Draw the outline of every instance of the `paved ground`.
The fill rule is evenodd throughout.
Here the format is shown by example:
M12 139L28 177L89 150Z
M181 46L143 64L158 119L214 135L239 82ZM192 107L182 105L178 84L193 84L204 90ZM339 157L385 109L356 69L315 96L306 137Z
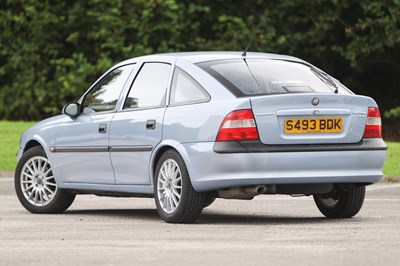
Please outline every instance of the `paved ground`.
M1 178L0 186L0 265L170 265L360 265L400 265L400 184L379 184L369 187L367 191L367 198L359 215L352 219L344 220L329 220L322 217L315 206L311 198L293 198L286 196L261 196L252 201L226 200L218 200L210 207L205 210L196 224L188 225L173 225L162 222L158 217L152 199L127 199L103 198L87 195L77 197L74 203L66 213L61 215L34 215L27 212L22 208L13 192L12 178Z

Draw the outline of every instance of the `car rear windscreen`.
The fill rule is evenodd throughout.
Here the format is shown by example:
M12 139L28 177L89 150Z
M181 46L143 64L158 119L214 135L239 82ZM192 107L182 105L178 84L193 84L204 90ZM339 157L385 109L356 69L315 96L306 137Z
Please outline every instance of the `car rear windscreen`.
M289 61L265 59L230 59L228 60L222 60L210 61L196 64L201 68L215 78L229 89L234 94L239 97L244 96L249 96L273 94L298 93L333 93L337 87L341 93L349 94L345 87L325 73L313 67L300 63Z

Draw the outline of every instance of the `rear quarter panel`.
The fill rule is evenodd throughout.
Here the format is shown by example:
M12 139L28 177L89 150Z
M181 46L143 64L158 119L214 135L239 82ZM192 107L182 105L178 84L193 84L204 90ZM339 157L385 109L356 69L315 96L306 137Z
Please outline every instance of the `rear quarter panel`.
M163 141L173 140L179 143L187 143L211 141L215 141L217 133L222 121L229 112L238 109L250 108L250 103L249 99L239 99L234 96L223 86L217 81L202 70L196 66L184 60L177 60L176 65L182 69L194 78L209 94L211 98L209 102L184 105L172 106L168 106L164 116L163 129Z
M156 163L155 158L159 150L167 146L175 148L180 153L184 160L190 174L195 174L192 168L191 160L197 159L189 157L184 144L192 143L202 143L207 142L214 143L220 126L226 115L235 110L250 108L250 100L247 98L238 99L232 94L221 84L198 67L184 60L177 59L176 65L193 77L209 94L211 98L208 102L202 103L174 106L168 106L164 115L162 139L160 143L155 149L153 155L152 163L153 170Z

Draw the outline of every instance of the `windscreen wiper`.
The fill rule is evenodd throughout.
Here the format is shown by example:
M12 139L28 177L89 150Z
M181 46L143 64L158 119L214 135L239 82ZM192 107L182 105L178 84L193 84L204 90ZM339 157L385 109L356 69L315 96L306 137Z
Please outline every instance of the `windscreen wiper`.
M334 80L332 80L330 76L326 73L314 67L310 67L310 70L320 79L325 83L329 85L335 89L334 92L336 94L338 94L339 90L339 89L337 85Z

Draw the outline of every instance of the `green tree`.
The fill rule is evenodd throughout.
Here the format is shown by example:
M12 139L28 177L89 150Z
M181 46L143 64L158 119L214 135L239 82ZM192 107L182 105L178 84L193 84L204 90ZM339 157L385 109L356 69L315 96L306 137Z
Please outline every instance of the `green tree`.
M58 113L66 102L76 99L106 70L115 63L127 58L153 53L177 51L206 50L243 50L252 37L251 51L282 53L300 57L315 64L340 79L355 92L373 96L384 110L400 106L400 28L400 0L342 0L287 0L273 1L251 0L247 1L151 0L124 1L120 0L101 1L97 0L70 0L62 2L30 0L19 1L3 0L0 5L0 118L5 119L38 119Z

